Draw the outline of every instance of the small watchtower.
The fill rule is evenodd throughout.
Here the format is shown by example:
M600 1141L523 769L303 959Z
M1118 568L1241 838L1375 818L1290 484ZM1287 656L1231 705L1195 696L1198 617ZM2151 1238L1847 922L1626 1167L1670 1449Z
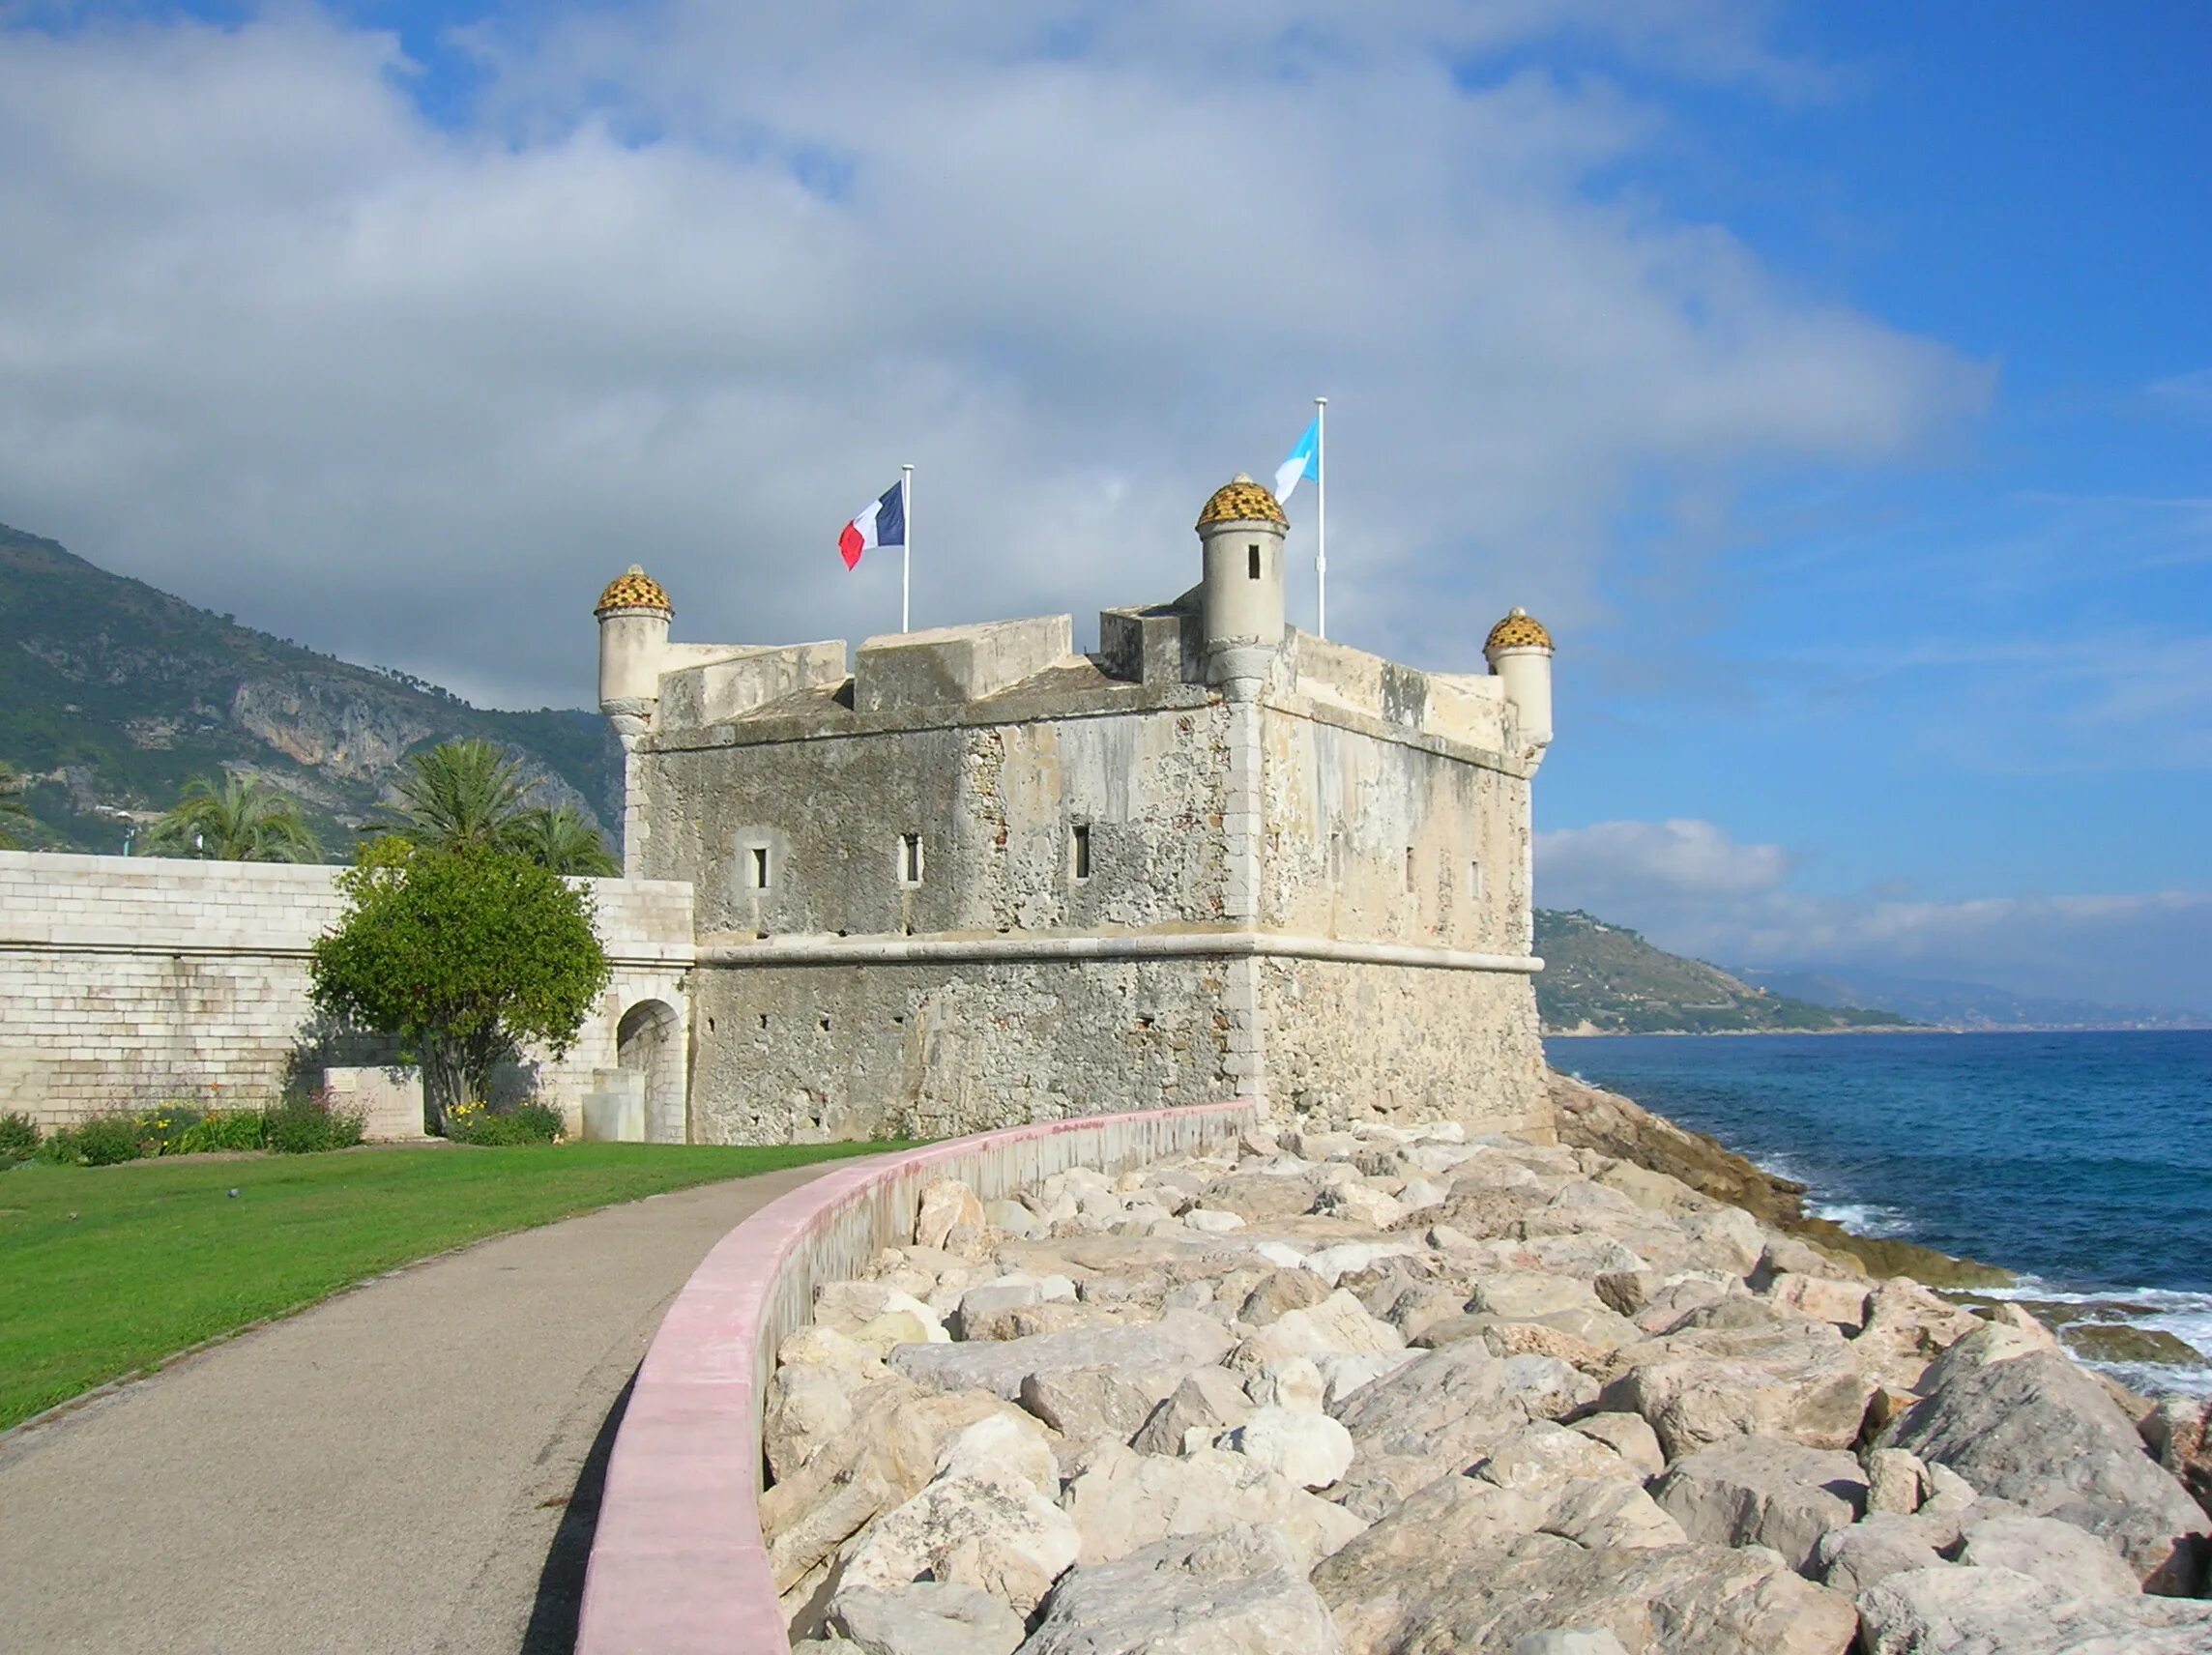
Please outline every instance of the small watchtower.
M1208 499L1194 525L1203 548L1202 613L1203 647L1208 680L1233 701L1256 697L1283 642L1285 610L1282 555L1289 521L1271 492L1240 473Z

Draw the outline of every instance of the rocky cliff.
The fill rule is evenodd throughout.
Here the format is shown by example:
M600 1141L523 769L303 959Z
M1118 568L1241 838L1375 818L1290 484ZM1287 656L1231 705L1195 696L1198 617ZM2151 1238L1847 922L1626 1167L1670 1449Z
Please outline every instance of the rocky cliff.
M416 679L357 666L236 624L144 584L102 570L54 542L0 525L0 759L27 776L33 822L16 834L28 847L119 852L130 826L167 809L190 777L226 769L265 776L298 798L331 856L343 857L408 753L446 740L474 737L490 740L520 762L543 803L571 803L603 824L615 821L621 759L599 716L580 711L497 711L478 709Z

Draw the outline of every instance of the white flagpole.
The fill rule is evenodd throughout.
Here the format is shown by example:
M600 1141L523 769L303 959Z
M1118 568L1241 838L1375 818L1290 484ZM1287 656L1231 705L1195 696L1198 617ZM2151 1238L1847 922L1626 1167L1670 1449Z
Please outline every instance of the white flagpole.
M1326 486L1325 445L1325 397L1316 397L1317 414L1316 424L1317 517L1317 636L1326 637L1325 581L1327 566L1325 551L1325 492Z
M915 468L911 463L901 466L902 476L902 506L904 509L905 527L902 549L901 633L910 632L911 549L913 537L912 479Z

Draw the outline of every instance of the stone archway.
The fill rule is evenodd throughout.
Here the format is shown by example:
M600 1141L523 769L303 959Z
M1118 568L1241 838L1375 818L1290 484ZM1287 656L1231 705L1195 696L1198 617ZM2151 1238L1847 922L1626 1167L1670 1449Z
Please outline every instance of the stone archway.
M643 1135L646 1142L682 1144L687 1140L685 1062L681 1016L663 1001L648 1000L631 1006L621 1018L617 1031L617 1061L620 1069L643 1076Z

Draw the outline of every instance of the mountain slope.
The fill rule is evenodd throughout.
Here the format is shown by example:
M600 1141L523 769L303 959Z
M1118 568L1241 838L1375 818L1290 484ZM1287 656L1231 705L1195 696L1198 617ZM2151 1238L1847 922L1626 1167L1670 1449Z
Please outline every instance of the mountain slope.
M1857 968L1743 969L1736 974L1770 991L1831 1006L1876 1000L1920 1021L1971 1031L2022 1030L2203 1028L2212 1022L2206 1014L2177 1008L2106 1003L2072 999L2024 996L1985 984L1920 978Z
M573 803L600 822L613 822L620 752L597 713L549 710L520 713L479 710L428 684L343 662L235 624L137 581L111 574L45 539L0 525L0 758L33 780L25 799L37 820L18 834L27 846L119 852L128 824L168 808L189 777L228 769L264 775L298 798L332 857L343 858L408 751L456 738L486 738L518 759L545 803Z
M1665 953L1632 930L1609 925L1583 912L1538 910L1535 916L1536 949L1546 965L1534 982L1541 1020L1547 1032L1651 1032L1820 1031L1913 1026L1897 1013L1858 1006L1831 1007L1766 992L1709 965Z

